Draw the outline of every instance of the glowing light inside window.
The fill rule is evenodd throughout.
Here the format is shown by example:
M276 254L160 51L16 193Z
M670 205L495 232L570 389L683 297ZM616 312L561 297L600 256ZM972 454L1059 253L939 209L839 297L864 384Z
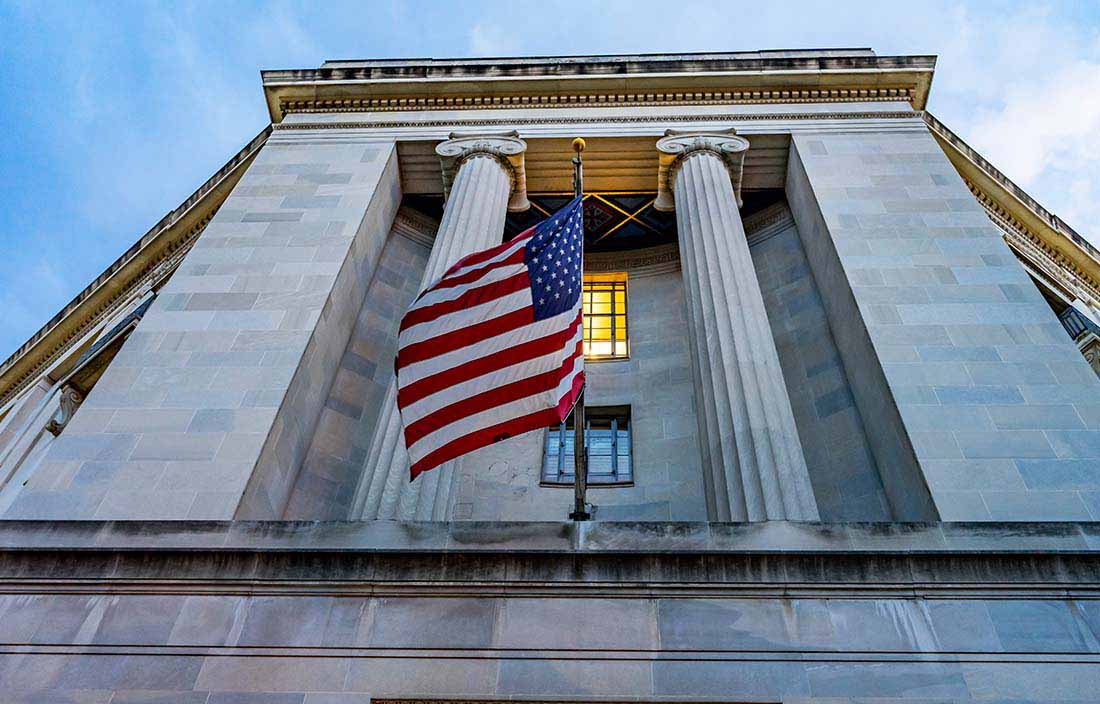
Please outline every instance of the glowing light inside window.
M627 322L626 274L603 274L599 275L586 275L584 280L583 299L584 352L587 359L595 360L606 359L621 359L629 357Z

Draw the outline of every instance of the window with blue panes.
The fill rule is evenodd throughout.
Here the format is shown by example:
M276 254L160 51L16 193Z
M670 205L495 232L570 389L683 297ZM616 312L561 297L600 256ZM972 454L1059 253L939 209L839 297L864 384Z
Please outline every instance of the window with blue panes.
M629 407L585 407L586 420L585 441L588 452L588 484L593 485L628 485L633 483L632 444ZM574 442L575 436L571 417L567 422L548 428L546 435L542 476L542 483L549 485L574 485Z

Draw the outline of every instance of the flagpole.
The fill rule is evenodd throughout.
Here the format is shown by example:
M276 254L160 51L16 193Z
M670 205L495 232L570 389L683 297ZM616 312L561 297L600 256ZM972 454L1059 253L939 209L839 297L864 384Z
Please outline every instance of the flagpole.
M585 429L585 386L581 390L573 410L574 438L574 455L575 497L574 510L569 515L570 520L584 521L592 519L586 501L587 477L588 473L587 458L587 449L584 441ZM574 197L583 196L583 166L581 154L585 147L584 139L578 137L571 143L575 154L572 159L573 169ZM583 306L583 281L582 283L582 308ZM583 236L581 245L583 249Z

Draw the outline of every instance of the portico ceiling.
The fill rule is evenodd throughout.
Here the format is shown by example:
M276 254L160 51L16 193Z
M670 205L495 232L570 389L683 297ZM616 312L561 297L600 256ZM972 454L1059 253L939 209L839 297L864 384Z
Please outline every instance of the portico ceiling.
M600 192L653 192L657 191L658 153L655 146L658 137L642 136L622 137L586 137L587 146L584 155L585 191ZM570 192L572 188L571 138L529 139L525 159L527 190L532 193ZM751 146L745 160L742 188L747 190L784 188L790 137L784 134L754 134L748 136ZM398 142L398 151L403 193L417 195L440 195L444 192L440 161L434 150L438 140Z

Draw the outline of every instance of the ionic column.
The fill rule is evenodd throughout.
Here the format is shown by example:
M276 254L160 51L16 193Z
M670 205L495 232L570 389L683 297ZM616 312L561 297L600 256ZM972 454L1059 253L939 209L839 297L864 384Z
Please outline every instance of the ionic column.
M817 520L819 516L772 334L739 212L741 169L749 141L730 132L678 134L670 130L657 144L660 154L659 193L656 208L667 210L675 208L691 343L696 351L694 370L708 504L713 519L722 521Z
M526 143L513 132L508 134L456 136L438 145L436 151L442 163L446 204L434 245L425 270L422 287L434 282L452 265L464 256L500 243L507 212L527 210L527 202L523 159ZM422 474L413 482L409 482L409 465L397 403L396 379L393 379L385 397L352 508L351 519L443 520L446 516L455 461Z

